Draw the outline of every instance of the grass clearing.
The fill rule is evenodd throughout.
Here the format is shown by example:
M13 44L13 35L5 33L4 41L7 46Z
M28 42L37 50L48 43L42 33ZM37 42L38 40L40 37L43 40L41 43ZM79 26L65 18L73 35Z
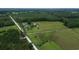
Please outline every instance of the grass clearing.
M63 24L63 23L60 22L38 22L39 23L39 29L36 28L33 28L33 29L28 31L28 34L33 42L33 43L35 43L35 45L37 45L38 48L40 49L40 48L43 49L43 46L42 45L44 45L44 48L45 46L48 45L48 46L51 45L51 46L48 48L47 49L57 49L57 47L54 47L54 46L57 46L60 47L60 46L55 43L54 41L51 41L54 42L53 44L52 43L51 44L49 44L52 39L51 38L53 34L56 30L58 31L59 30L67 28ZM60 48L58 48L59 50ZM46 44L47 43L47 44ZM55 44L54 44L55 43ZM52 45L51 44L52 44ZM62 49L62 48L61 49Z
M46 31L51 31L55 30L53 31L58 30L65 29L66 27L62 24L64 23L58 22L52 22L45 21L41 22L36 22L39 23L39 29L35 28L34 28L31 30L29 30L29 33L34 33Z
M53 50L51 49L56 50L61 50L62 48L56 44L56 43L52 41L53 42L48 42L41 46L40 49L47 50Z
M2 31L10 29L17 29L17 27L15 26L7 26L6 27L2 27L1 26L0 31Z
M59 31L54 34L52 38L54 42L58 43L63 49L79 49L79 35L73 31L69 29L67 29L65 30Z
M39 49L52 50L57 49L55 50L66 49L79 49L79 34L78 36L79 33L76 33L78 31L79 32L78 29L70 29L64 26L63 23L59 22L37 22L41 25L39 25L39 29L35 28L32 29L28 31L28 34L31 39Z

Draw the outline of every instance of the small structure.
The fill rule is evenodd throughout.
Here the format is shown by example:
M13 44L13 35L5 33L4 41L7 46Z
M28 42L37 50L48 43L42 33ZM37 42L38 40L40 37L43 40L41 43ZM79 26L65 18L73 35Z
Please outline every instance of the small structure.
M37 23L33 23L33 25L35 28L36 26L38 30L39 28L39 24Z

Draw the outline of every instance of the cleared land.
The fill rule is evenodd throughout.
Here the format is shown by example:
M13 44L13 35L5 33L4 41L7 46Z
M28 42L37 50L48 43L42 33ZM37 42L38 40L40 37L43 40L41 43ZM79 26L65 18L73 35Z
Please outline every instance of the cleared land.
M79 32L78 34L79 30L78 32L79 29L70 29L64 26L63 23L59 22L36 22L39 23L39 29L35 28L37 27L30 29L32 30L26 31L28 32L28 36L30 37L33 42L33 44L34 42L36 46L40 49L44 49L44 50L46 49L49 50L47 49L51 50L51 49L55 50L58 49L56 50L65 49L79 49Z

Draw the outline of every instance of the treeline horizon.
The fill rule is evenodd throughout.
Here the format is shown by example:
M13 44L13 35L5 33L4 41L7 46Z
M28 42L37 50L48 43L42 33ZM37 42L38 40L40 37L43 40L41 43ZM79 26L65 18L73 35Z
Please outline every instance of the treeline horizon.
M10 12L22 12L31 11L35 11L38 12L36 11L45 12L71 12L69 11L73 12L71 11L77 11L78 13L79 9L79 8L0 8L0 13L5 12L3 13Z

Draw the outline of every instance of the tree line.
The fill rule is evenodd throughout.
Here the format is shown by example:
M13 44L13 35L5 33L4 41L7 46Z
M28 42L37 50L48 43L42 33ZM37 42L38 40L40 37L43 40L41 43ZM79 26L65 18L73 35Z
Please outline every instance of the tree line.
M70 12L62 12L62 13L60 13L58 12L58 13L46 13L46 15L42 13L42 14L39 15L39 14L30 14L29 16L28 14L25 14L22 16L22 14L19 16L19 15L12 15L15 20L20 23L22 23L22 22L37 22L37 21L60 21L60 22L63 22L65 26L69 27L69 28L79 27L79 13L76 13L76 14L70 13ZM4 26L11 26L11 25L14 25L14 24L8 16L5 16L5 17L0 17L0 27L4 27ZM22 17L21 16L22 16Z

